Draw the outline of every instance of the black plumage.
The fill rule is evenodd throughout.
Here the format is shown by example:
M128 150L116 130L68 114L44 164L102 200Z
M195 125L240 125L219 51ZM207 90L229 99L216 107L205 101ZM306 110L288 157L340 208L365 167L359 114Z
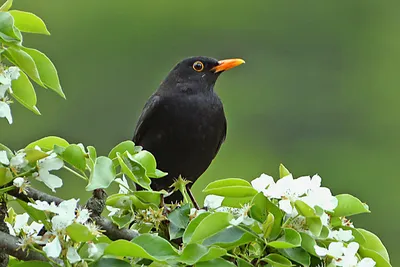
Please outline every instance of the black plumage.
M239 59L224 60L220 61L207 57L192 57L183 60L174 67L160 85L156 92L152 94L145 105L135 130L133 141L152 153L155 157L157 162L157 168L168 173L166 177L152 180L152 187L156 190L167 189L179 175L193 182L202 175L216 155L225 139L227 129L227 125L222 102L214 90L214 86L220 74L224 71L245 62ZM167 201L175 201L183 199L180 193L175 193L169 197Z

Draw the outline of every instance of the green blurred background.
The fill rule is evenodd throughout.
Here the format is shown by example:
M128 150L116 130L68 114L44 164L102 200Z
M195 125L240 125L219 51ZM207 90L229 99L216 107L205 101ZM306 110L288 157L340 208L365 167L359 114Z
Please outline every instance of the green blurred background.
M15 0L14 8L33 12L45 19L52 37L25 35L25 45L39 48L53 60L58 69L67 100L60 99L55 93L38 88L38 106L43 115L36 116L18 105L11 106L15 122L10 128L4 119L0 120L0 141L15 149L21 148L31 141L47 135L60 135L72 143L82 142L86 145L94 145L101 154L106 154L115 144L132 137L135 124L145 102L175 63L188 56L205 55L217 58L240 57L246 60L246 64L222 75L217 83L216 89L223 100L228 120L228 133L226 141L214 162L194 187L197 197L202 199L201 190L205 184L215 179L234 177L252 179L264 172L277 177L279 163L284 163L296 176L320 173L324 185L330 187L334 194L350 193L368 202L373 213L354 217L357 226L366 228L378 234L389 249L394 267L400 264L397 241L400 235L399 220L399 179L395 168L399 165L400 106L399 101L400 23L399 2L379 1L173 1L164 1L36 0ZM65 187L59 190L63 197L87 197L83 184L78 178L66 176Z

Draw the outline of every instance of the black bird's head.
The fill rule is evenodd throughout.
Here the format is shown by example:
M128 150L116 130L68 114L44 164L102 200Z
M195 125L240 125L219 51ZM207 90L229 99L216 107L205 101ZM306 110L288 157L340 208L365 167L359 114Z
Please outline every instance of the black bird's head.
M159 91L162 91L166 93L182 92L184 93L193 94L212 91L217 79L221 73L244 63L245 61L241 59L234 59L218 60L213 58L201 56L190 57L183 60L176 65L170 72L160 86Z

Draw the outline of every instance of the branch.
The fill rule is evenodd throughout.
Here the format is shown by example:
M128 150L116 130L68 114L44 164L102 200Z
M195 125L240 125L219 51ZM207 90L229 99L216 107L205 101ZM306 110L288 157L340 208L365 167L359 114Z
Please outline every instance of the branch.
M120 229L110 220L99 215L104 208L105 202L105 192L101 190L104 194L100 194L99 190L95 190L92 197L88 201L87 205L89 210L94 211L91 217L94 222L104 230L105 230L104 234L112 240L123 239L127 240L131 240L139 235L137 232L129 229ZM19 193L18 188L7 192L10 195L27 202L30 202L29 198L34 200L38 200L45 201L49 203L54 202L58 205L60 203L65 200L60 198L47 194L31 187L25 189L26 195L22 193ZM96 203L99 201L104 202L104 204L100 207L95 208L88 203L94 202Z
M17 243L19 242L19 238L16 237L5 233L0 231L0 251L7 253L5 254L11 255L21 260L28 261L36 260L43 261L47 261L47 259L41 254L35 251L30 250L28 249L23 251Z

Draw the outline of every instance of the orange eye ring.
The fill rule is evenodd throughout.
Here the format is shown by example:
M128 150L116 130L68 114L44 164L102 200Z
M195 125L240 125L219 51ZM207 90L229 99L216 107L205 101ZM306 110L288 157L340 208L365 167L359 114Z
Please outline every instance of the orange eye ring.
M204 67L204 65L201 61L197 61L192 65L194 66L192 66L195 71L199 72L203 71Z

